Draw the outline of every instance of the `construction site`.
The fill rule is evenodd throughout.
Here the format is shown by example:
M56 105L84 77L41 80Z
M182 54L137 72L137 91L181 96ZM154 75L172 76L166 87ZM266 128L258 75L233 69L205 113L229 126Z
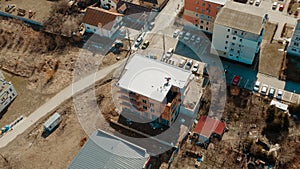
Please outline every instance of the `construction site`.
M111 51L104 56L89 49L77 35L82 17L78 9L62 10L60 8L73 6L69 4L60 5L57 10L57 2L51 1L28 2L12 0L1 2L1 11L5 11L17 16L43 23L45 27L42 29L34 27L14 18L0 17L0 67L6 79L14 85L18 95L8 108L0 114L0 127L11 123L20 116L28 117L62 90L71 86L77 72L91 72L94 65L98 66L96 71L106 69L109 73L103 79L96 81L94 85L85 88L76 94L77 101L73 95L44 117L40 119L6 146L0 149L0 169L7 169L16 168L20 169L35 168L67 168L89 137L90 133L84 129L78 117L78 110L92 112L86 118L97 124L93 129L101 128L117 135L121 133L125 135L138 138L161 133L164 129L160 131L151 126L143 129L145 134L129 127L132 123L120 116L114 103L112 95L112 87L116 78L113 72L115 68L109 67L119 63L118 68L123 68L122 62L126 62L129 57L131 46L131 41L121 41L122 46L118 47L118 52ZM168 163L170 164L169 168L248 168L269 167L291 169L300 169L300 148L299 121L287 115L288 113L270 106L271 99L233 85L227 85L227 100L221 121L226 127L220 139L212 139L206 148L198 146L194 132L195 124L187 136L180 144L178 151L174 157L170 160L173 149L155 157L151 162L153 168L168 168ZM200 108L196 122L203 116L207 116L211 105L211 90L209 84L202 96ZM43 135L44 131L43 125L54 112L60 113L62 121L48 136ZM103 113L104 121L92 121L99 113ZM80 56L85 56L80 63L77 62ZM73 106L83 99L82 105ZM55 15L49 17L49 13L56 11ZM65 20L56 22L63 15ZM36 9L37 4L43 8ZM274 117L269 114L274 111ZM271 128L281 129L275 131ZM148 133L151 129L154 133ZM92 110L83 109L87 107Z

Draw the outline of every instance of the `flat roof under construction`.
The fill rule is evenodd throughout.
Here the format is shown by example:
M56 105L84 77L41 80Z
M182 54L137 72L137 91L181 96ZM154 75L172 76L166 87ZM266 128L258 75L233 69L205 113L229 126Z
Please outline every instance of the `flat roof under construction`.
M119 87L139 94L161 102L163 101L168 92L173 85L177 87L182 88L186 86L191 76L191 72L188 71L181 68L158 61L148 58L136 53L126 66L125 68L125 72L122 76L118 83ZM167 78L170 78L168 85L167 83Z

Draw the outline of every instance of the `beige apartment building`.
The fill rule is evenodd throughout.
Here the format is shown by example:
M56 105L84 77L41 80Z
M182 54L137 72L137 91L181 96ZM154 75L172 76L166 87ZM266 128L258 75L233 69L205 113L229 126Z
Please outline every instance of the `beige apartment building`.
M119 92L120 94L119 99L122 109L122 113L126 113L135 116L153 121L169 126L175 121L178 115L187 91L188 91L192 73L184 69L142 56L136 53L127 65L126 65L124 73L118 82Z

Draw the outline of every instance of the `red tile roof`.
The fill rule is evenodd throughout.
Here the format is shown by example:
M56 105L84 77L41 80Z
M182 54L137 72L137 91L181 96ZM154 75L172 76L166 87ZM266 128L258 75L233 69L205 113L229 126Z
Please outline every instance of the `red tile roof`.
M111 29L113 25L113 21L115 20L117 16L124 16L121 14L117 13L106 10L101 8L93 7L88 7L85 15L83 19L83 23L89 24L90 25L97 26L101 25L106 29Z
M211 118L206 116L202 116L196 126L194 130L194 134L195 133L199 134L207 138L209 138L210 137L212 133L217 133L215 134L221 135L223 134L225 127L225 123L220 121L221 120L213 119Z

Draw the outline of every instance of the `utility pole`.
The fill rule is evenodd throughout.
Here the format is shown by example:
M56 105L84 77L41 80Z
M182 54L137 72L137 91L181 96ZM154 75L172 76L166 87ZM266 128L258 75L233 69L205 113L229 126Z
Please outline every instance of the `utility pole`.
M163 55L165 52L165 36L163 32Z

